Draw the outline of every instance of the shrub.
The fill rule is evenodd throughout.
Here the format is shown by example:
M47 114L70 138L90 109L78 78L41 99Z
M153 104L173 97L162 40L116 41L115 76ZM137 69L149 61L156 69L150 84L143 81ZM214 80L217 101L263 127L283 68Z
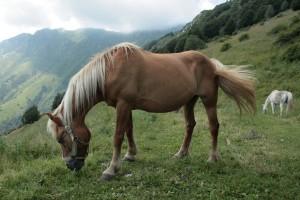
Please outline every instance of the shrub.
M221 48L220 51L222 52L226 51L231 48L231 44L229 43L224 43Z
M245 40L248 40L249 39L249 35L247 34L242 34L239 38L240 43L241 42Z
M284 33L281 34L275 42L277 44L283 45L286 44L293 43L291 42L295 40L294 39L300 36L300 26L296 26L296 27L291 30L291 31Z
M300 16L299 15L297 16L292 17L291 22L289 25L291 27L299 23L300 21Z
M220 43L226 42L225 41L232 38L229 36L225 36L221 38L218 40Z
M287 30L288 27L287 26L283 24L280 24L278 25L271 29L272 30L267 33L270 35L274 35L280 32Z
M64 96L65 92L61 93L57 93L57 94L54 99L52 105L52 110L56 109L61 102Z
M40 114L38 110L37 106L33 105L35 106L33 106L26 110L22 117L22 123L25 124L30 124L36 121L40 118Z
M282 58L284 60L289 62L300 61L300 46L299 44L295 44L290 47L283 53Z

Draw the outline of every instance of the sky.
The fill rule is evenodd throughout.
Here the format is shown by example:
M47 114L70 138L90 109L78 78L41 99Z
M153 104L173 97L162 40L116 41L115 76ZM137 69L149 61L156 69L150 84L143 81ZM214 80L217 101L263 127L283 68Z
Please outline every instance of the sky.
M21 33L33 33L38 30L44 28L62 28L68 30L73 30L81 28L101 28L107 30L122 32L129 32L137 30L148 30L168 28L180 24L184 24L191 21L200 11L214 8L215 5L225 2L225 0L0 0L0 41L7 39Z

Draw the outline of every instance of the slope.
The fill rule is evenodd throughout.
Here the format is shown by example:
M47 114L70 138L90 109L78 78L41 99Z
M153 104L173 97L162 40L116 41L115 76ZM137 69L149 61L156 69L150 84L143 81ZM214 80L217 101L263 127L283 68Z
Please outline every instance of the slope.
M205 53L212 57L216 57L226 64L252 64L257 73L258 80L257 87L257 97L258 113L254 116L246 114L241 118L235 105L220 92L220 98L218 104L218 112L220 120L220 130L219 143L222 161L214 164L205 163L210 146L210 139L205 112L200 101L196 107L196 115L197 125L193 136L190 157L182 160L178 160L171 158L178 149L183 138L184 121L181 113L152 114L139 111L134 111L134 130L139 152L137 161L133 163L123 163L119 176L114 180L108 183L99 182L98 178L109 163L112 152L112 136L115 124L114 110L102 103L96 106L89 114L86 121L92 132L92 141L89 156L83 169L78 173L71 173L65 166L60 157L60 150L58 145L45 131L46 117L33 124L23 127L6 136L0 137L0 193L3 199L209 199L299 199L299 173L300 161L299 150L300 146L299 131L300 116L299 111L300 104L296 101L293 111L286 117L281 118L269 114L265 115L260 112L260 105L269 91L276 88L281 89L291 89L299 98L299 62L289 63L278 59L287 47L277 48L273 43L279 36L268 34L275 27L282 24L289 24L298 13L287 11L280 17L276 17L260 25L256 25L229 38L221 38L208 44ZM219 51L225 42L232 44L231 48L224 52ZM249 39L239 42L241 34L248 34ZM126 141L122 148L123 155L127 148Z

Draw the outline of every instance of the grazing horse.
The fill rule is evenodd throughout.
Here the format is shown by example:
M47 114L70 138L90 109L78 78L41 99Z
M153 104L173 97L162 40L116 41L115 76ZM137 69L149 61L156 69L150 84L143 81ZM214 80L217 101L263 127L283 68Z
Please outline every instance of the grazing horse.
M46 113L50 118L47 125L48 129L61 145L63 158L68 168L72 170L79 170L84 164L84 160L88 153L88 148L91 134L84 121L86 114L97 103L103 101L116 108L116 127L113 142L113 155L109 166L102 174L101 179L109 180L116 175L121 165L121 147L125 133L128 140L128 150L124 159L130 161L134 161L137 151L133 135L132 111L138 109L150 112L160 113L174 111L183 106L186 125L185 137L179 151L174 155L180 158L187 155L195 124L194 107L197 100L201 98L207 113L212 140L212 149L209 160L214 161L219 159L217 148L217 141L219 125L217 114L218 87L221 87L228 96L234 99L241 110L255 111L254 77L251 72L242 67L226 68L217 60L211 59L196 51L168 54L157 54L146 51L131 43L121 43L96 56L76 74L71 78L65 95L61 103L53 113Z
M280 116L282 116L284 104L286 107L286 116L288 112L292 107L293 103L293 96L291 92L287 91L283 91L273 90L270 94L266 99L264 104L263 105L263 112L266 113L268 104L271 104L272 112L274 115L275 113L275 106L278 105L280 106Z

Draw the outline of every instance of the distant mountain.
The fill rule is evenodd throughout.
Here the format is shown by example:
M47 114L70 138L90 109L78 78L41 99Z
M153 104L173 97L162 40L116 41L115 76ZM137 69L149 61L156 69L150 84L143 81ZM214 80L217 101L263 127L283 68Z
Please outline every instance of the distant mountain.
M179 30L181 26L165 30L147 31L139 31L131 33L123 33L107 31L99 29L81 29L74 31L68 31L61 29L43 29L38 31L34 34L22 34L7 40L0 42L0 133L12 128L20 124L20 117L26 108L34 104L38 105L39 109L43 111L48 110L56 93L65 90L70 77L81 68L84 64L88 62L89 58L96 53L110 47L115 44L126 41L134 43L141 46L166 34L166 33Z

